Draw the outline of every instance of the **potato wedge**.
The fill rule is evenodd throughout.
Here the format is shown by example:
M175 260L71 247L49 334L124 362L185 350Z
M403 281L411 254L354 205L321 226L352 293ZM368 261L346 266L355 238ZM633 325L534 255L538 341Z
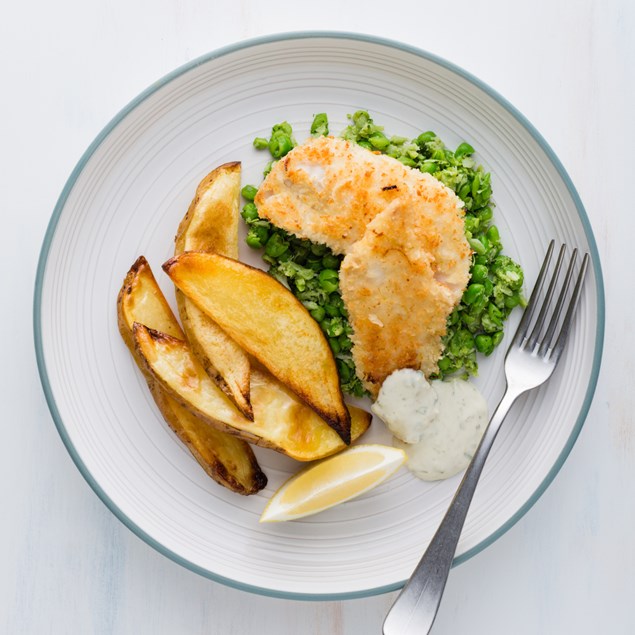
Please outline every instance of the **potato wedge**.
M169 396L151 374L147 372L143 361L136 352L133 335L134 322L142 323L175 337L184 338L182 331L160 289L145 258L140 256L127 274L117 299L118 325L122 337L144 375L156 404L166 421L204 469L215 481L231 490L245 495L255 493L266 486L267 479L258 464L251 448L245 441L219 431L193 414Z
M198 252L186 252L166 262L163 267L177 287L217 323L237 342L305 402L338 433L345 443L350 444L350 416L343 399L336 364L329 345L319 326L304 307L288 289L263 271L217 254Z
M178 229L175 241L175 255L188 251L211 251L233 258L238 258L238 233L241 167L239 161L221 165L205 177L198 186L193 200ZM176 295L178 311L188 341L210 377L228 394L247 418L254 419L250 401L250 358L239 345L189 299L177 289Z
M334 430L311 409L266 372L256 368L252 369L251 397L255 420L249 421L237 410L232 402L207 375L185 341L153 330L136 323L133 328L137 352L144 362L147 372L151 373L160 385L185 407L221 430L229 432L256 444L276 450L300 461L307 461L319 459L344 449L346 445ZM354 440L364 433L370 424L370 414L358 408L350 406L351 434Z
M232 162L221 165L208 174L197 187L196 193L185 216L178 227L175 243L176 250L180 253L184 251L211 251L233 258L238 258L238 237L241 171L241 162Z

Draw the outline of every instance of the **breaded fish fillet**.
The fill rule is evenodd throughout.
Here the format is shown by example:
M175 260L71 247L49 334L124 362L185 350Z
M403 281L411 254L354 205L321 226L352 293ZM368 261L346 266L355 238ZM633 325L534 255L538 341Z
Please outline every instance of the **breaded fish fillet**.
M430 175L408 167L388 156L373 153L353 143L333 137L319 137L297 147L276 164L260 188L255 201L260 216L296 235L329 246L334 252L346 254L340 272L340 286L354 332L352 352L358 374L371 394L376 394L383 380L393 371L405 367L421 369L427 376L435 371L442 351L441 337L445 332L447 318L460 299L469 277L471 251L464 234L462 203L452 191Z
M463 224L459 199L432 176L406 166L392 157L373 153L354 143L334 137L321 137L307 141L294 149L276 164L260 187L255 200L260 216L269 220L275 225L303 238L328 245L335 253L346 253L353 244L362 238L369 222L392 202L399 201L437 219L436 226L441 252L445 251L445 244L450 243L449 252L454 250L454 229ZM451 230L446 240L446 230Z
M340 287L354 332L352 354L358 374L366 389L375 397L385 378L397 369L406 368L420 369L427 376L437 371L437 362L442 353L442 337L445 333L447 318L460 298L469 276L470 257L469 246L459 248L465 240L462 234L456 237L460 258L455 255L454 265L449 269L438 269L433 255L438 237L435 230L435 222L423 214L413 214L410 208L396 202L378 214L368 226L363 238L353 245L344 259L340 271Z

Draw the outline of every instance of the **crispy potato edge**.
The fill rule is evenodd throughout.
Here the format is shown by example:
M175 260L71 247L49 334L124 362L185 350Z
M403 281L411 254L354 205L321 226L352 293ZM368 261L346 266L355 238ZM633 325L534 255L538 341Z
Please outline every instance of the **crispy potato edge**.
M192 303L177 287L176 294L178 311L186 338L211 379L232 399L244 416L253 421L253 410L250 400L250 377L251 373L249 359L246 353L239 354L238 347L224 331L207 316L204 316L212 323L208 326L200 324L200 317L193 316ZM192 223L200 212L199 207L201 201L218 180L228 174L231 178L237 178L236 200L232 204L239 205L240 191L241 161L231 161L216 167L201 180L186 213L179 224L175 238L175 256L185 251L185 246ZM210 350L203 342L206 338L209 342L210 336L214 338L214 349ZM203 328L203 333L199 332L198 326ZM238 248L236 239L235 250L237 254ZM204 214L207 208L201 208ZM194 309L199 310L194 304Z
M145 372L151 373L167 394L180 404L217 429L264 448L276 451L300 462L319 460L343 450L347 447L340 439L341 445L317 452L309 453L297 451L291 447L277 444L248 430L233 427L228 423L214 418L207 413L200 410L196 404L191 402L159 374L154 373L152 359L159 355L155 349L155 344L164 344L181 348L188 345L185 341L149 328L144 325L136 323L134 327L134 335L136 348L139 356L143 361ZM365 433L370 425L371 415L365 410L351 406L356 412L355 440ZM194 359L193 354L189 351L189 355Z
M119 332L125 344L143 375L157 407L169 426L190 451L199 464L210 477L224 487L242 495L251 495L261 490L267 485L267 477L261 469L251 448L245 443L242 449L248 462L251 475L248 483L243 483L236 479L222 461L203 457L184 428L180 417L189 416L196 420L196 416L188 412L178 412L177 408L184 407L169 396L147 368L142 358L137 351L133 335L134 321L131 328L126 317L125 297L134 293L140 277L145 274L158 290L157 299L162 305L173 322L175 328L182 332L158 286L150 265L142 254L133 264L127 273L117 298L117 320ZM208 426L208 422L200 422Z
M179 224L175 238L175 246L180 251L184 250L178 246L180 241L182 241L192 219L192 214L199 202L202 196L210 185L222 171L232 171L241 170L241 161L231 161L218 166L210 172L201 180L197 186L195 194L185 215Z
M337 384L339 399L334 412L329 412L319 407L311 397L310 393L297 386L290 385L290 378L282 373L274 373L269 366L268 361L255 351L249 351L252 355L283 383L289 387L300 399L310 407L336 431L346 445L350 445L351 441L350 428L350 414L345 405L344 398L339 383L339 376L333 355L328 343L324 340L324 349L332 360L333 367L338 379ZM239 265L246 268L259 275L266 276L266 279L272 281L288 294L289 301L296 305L314 323L304 306L284 285L261 269L253 266L219 254L212 254L214 256ZM186 251L167 260L162 266L166 274L174 281L171 270L181 262L187 260L188 255L202 253L193 251ZM324 337L321 331L317 326L316 334L319 330L319 337ZM185 292L181 291L187 296Z

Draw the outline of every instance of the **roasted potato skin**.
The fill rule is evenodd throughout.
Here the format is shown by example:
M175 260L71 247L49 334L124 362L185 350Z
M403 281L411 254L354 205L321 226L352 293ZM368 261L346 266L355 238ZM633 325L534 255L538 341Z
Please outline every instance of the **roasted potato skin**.
M319 326L293 294L276 280L263 271L222 255L202 252L186 252L167 261L163 267L176 286L227 332L238 343L268 369L271 374L288 387L307 404L339 434L346 444L350 444L350 416L343 399L336 364L329 345Z
M179 225L175 239L175 255L188 251L210 251L238 259L238 234L241 170L241 162L230 162L217 167L200 182L187 212ZM188 341L211 379L231 398L246 417L253 420L253 411L250 401L250 360L244 350L218 325L177 289L176 294L178 312Z
M127 273L117 299L118 327L123 340L144 375L154 400L167 423L191 452L197 461L209 476L222 486L244 495L254 494L266 486L267 478L260 468L250 446L244 441L224 433L197 417L171 397L147 370L143 360L136 352L133 334L134 322L144 323L173 337L184 339L183 333L160 289L145 258L141 255Z
M185 215L179 225L175 239L175 248L180 253L184 251L211 251L233 258L238 258L238 237L241 169L241 162L230 162L219 166L204 177L197 187L195 195Z
M117 306L118 328L126 346L135 354L132 326L135 321L141 323L152 322L150 327L175 337L185 338L183 332L170 307L157 284L154 275L144 255L138 257L127 273L117 298ZM152 302L144 302L149 297Z
M252 370L252 403L254 410L254 422L246 419L220 389L211 381L186 343L177 338L148 328L140 324L134 324L133 331L137 353L143 361L146 372L152 375L167 393L189 410L219 429L261 446L273 449L299 461L308 461L323 458L344 449L346 445L334 430L311 409L266 372L256 368ZM370 424L370 414L358 408L350 407L352 439L356 439L364 433Z

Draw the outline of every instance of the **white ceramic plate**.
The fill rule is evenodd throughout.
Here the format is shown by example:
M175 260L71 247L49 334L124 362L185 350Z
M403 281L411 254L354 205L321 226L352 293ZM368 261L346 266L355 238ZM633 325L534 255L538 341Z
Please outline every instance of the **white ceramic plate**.
M249 498L230 493L210 480L163 422L117 330L115 300L126 271L140 253L146 255L169 299L174 291L159 267L172 253L174 232L192 197L196 184L212 167L230 160L242 160L244 183L259 183L266 155L251 148L254 136L266 136L272 124L289 120L299 140L305 138L314 112L328 112L333 133L343 129L347 113L366 108L393 134L413 135L432 128L452 147L466 139L477 149L479 161L492 171L497 221L508 253L521 262L531 285L550 237L591 252L593 265L565 358L549 384L519 401L506 422L485 469L458 548L457 561L463 561L492 542L528 510L557 472L575 441L589 406L599 367L604 325L602 284L597 250L584 209L566 173L543 139L511 105L475 78L436 57L401 44L356 35L313 33L288 35L252 41L220 50L186 65L149 88L115 117L82 157L59 199L42 249L35 294L35 339L42 381L55 422L76 464L100 497L127 526L161 552L197 572L237 587L268 594L302 598L346 598L399 588L417 562L451 498L460 477L429 485L412 477L405 469L376 491L304 521L260 526L257 519L271 493L298 465L273 451L256 450L269 482L266 490ZM503 391L502 346L496 355L482 363L478 384L493 407ZM390 442L379 422L365 439ZM259 260L245 247L243 257L253 263Z

